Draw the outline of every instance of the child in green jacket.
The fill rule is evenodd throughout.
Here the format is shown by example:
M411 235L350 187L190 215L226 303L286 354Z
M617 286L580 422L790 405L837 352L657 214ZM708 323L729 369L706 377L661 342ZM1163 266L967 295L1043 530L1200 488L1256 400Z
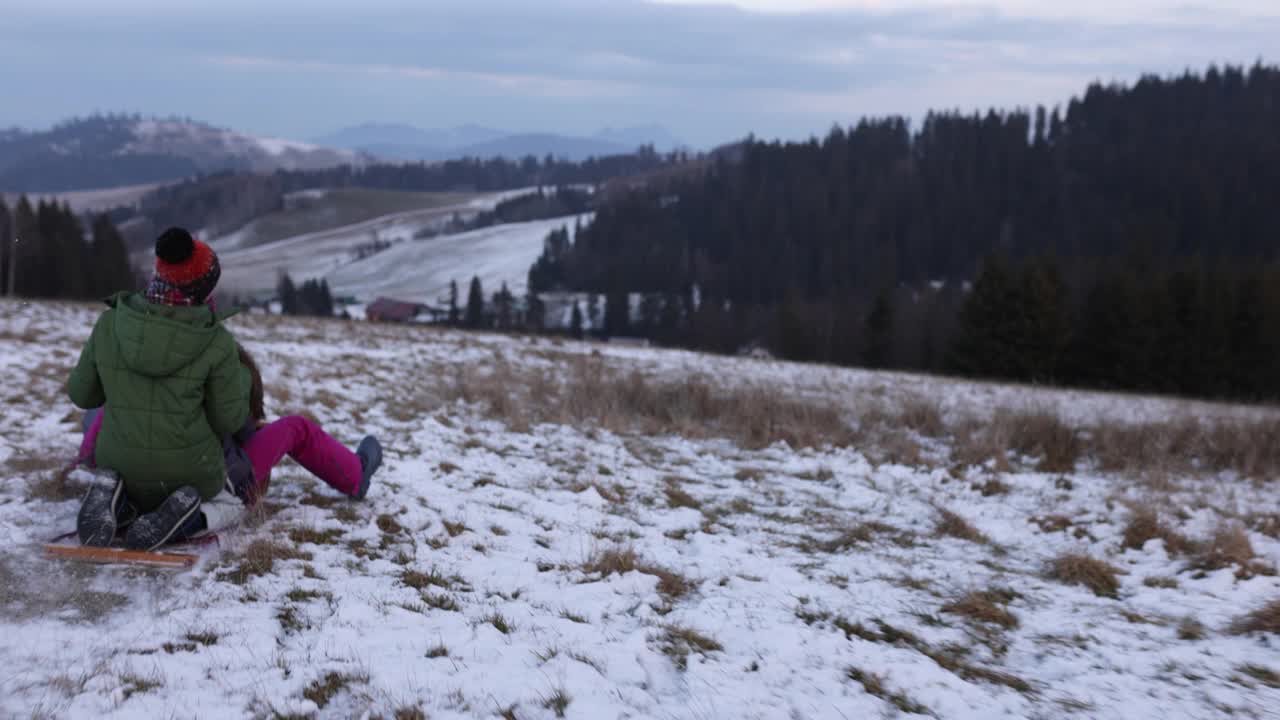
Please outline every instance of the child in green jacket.
M77 530L82 544L104 546L127 524L126 547L148 550L205 529L207 521L200 504L213 500L226 488L249 505L263 494L271 468L287 454L341 492L364 499L372 476L381 464L381 448L375 437L368 435L352 453L307 418L292 415L263 425L262 390L252 359L239 348L208 301L221 273L214 251L181 228L170 228L157 239L155 274L144 294L120 293L108 300L109 309L99 318L67 385L72 401L82 409L102 408L102 413L87 425L80 458L114 474L114 484L91 488L79 512Z

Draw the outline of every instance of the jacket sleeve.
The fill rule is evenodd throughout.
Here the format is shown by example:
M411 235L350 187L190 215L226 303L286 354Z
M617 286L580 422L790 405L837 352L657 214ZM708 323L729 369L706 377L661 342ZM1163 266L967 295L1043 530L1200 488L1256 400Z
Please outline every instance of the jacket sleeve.
M234 433L244 425L249 414L249 373L239 362L234 343L228 334L225 342L220 342L220 357L212 369L206 384L205 401L206 415L215 434L221 437Z
M83 349L79 359L69 378L67 388L70 399L80 409L90 409L102 406L106 403L105 393L96 364L95 347L101 320L96 325Z

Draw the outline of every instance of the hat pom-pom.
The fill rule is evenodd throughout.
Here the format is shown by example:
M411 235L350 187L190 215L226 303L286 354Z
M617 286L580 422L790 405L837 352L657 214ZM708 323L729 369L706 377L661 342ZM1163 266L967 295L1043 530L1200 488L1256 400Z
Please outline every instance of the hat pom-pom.
M177 264L187 261L195 252L194 240L188 231L181 228L173 227L168 229L157 239L155 249L156 256L166 263Z

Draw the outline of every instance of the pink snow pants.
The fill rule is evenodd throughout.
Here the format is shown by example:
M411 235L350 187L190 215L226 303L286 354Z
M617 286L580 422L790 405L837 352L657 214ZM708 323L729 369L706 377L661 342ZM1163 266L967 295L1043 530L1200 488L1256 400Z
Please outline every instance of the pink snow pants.
M245 444L244 449L252 464L259 498L265 494L272 469L286 454L328 485L342 493L352 495L358 490L362 477L362 468L358 456L326 433L313 420L300 416L287 416L265 425ZM79 452L79 460L93 465L94 451L105 413L99 412L88 422Z
M252 464L260 496L265 492L272 468L287 454L318 478L340 492L351 496L358 491L362 477L362 468L358 456L322 430L313 420L300 416L286 416L264 426L243 446Z

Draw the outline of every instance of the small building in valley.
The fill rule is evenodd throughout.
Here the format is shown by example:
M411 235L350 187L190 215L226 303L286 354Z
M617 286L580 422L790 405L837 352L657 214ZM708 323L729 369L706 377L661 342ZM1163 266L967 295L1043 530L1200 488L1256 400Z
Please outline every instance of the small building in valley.
M424 305L381 297L366 307L365 314L367 320L375 322L411 322L424 310Z

